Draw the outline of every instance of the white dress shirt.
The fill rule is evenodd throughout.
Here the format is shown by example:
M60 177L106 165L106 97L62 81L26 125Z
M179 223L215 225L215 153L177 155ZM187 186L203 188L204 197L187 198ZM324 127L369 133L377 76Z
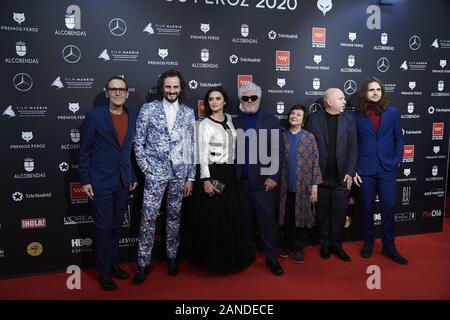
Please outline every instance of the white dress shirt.
M172 130L175 122L178 109L179 105L177 100L173 103L171 103L165 99L163 99L163 104L167 122L169 132L170 134Z

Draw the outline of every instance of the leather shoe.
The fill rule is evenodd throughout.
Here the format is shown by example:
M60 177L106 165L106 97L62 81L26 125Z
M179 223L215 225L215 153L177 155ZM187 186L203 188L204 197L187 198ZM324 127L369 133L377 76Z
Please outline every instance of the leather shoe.
M290 251L290 250L286 248L283 248L279 250L278 255L278 256L282 258L285 258L289 257Z
M389 250L385 248L382 248L382 255L387 257L394 261L394 262L405 265L408 264L408 260L402 256L400 254L396 249L393 249Z
M331 252L336 255L339 259L347 262L351 261L351 259L349 255L341 248L330 248L332 249Z
M119 265L113 265L111 268L111 273L114 278L122 280L126 279L130 278L129 277L128 273L119 267Z
M104 275L100 275L98 280L101 288L106 291L113 291L117 289L117 286L113 280L110 274L102 274Z
M323 245L320 249L320 256L324 259L329 259L330 257L330 252L328 247L323 247Z
M176 276L178 274L179 270L178 265L175 258L169 258L167 259L168 267L168 274L171 276Z
M373 252L373 244L365 243L360 252L361 257L366 258L370 258L372 256Z
M297 251L296 250L293 254L293 258L295 263L301 264L304 263L304 258L303 251L301 250Z
M137 285L142 283L143 281L144 283L145 278L149 272L149 266L143 267L141 267L139 266L135 275L134 276L132 281L134 285Z
M278 261L273 261L267 260L266 264L269 268L272 274L277 275L275 276L280 276L284 274L284 272L281 266Z

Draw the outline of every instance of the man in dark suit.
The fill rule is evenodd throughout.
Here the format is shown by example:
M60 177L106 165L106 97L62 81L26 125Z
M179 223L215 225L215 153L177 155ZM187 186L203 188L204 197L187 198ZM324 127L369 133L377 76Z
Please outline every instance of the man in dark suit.
M265 249L266 259L266 264L274 275L281 276L284 272L277 259L276 245L277 241L276 218L275 214L276 202L276 189L279 182L279 175L281 166L280 162L284 153L284 145L280 131L281 127L278 119L260 109L260 105L262 92L260 87L253 83L248 83L240 88L238 93L244 113L233 121L237 132L237 177L241 206L244 217L247 249L250 259L254 260L256 256L256 250L253 221L256 215L260 235Z
M319 151L319 160L323 181L318 187L318 197L317 210L320 234L320 256L325 259L330 258L330 253L334 253L340 259L344 261L352 260L342 248L342 232L344 228L350 190L355 172L357 153L357 142L355 122L352 115L344 112L346 102L343 92L336 88L330 88L325 91L323 99L324 110L319 110L311 116L310 131L315 136Z
M114 291L117 287L110 274L119 279L128 279L128 274L118 266L118 245L121 225L126 211L129 197L129 192L135 189L137 185L137 181L131 160L131 151L135 130L136 114L125 108L124 104L128 97L128 87L125 79L118 76L114 76L106 82L106 96L109 100L109 105L92 109L86 115L82 126L79 160L79 166L82 189L92 201L92 215L95 227L95 242L97 267L99 274L99 283L102 289L109 291Z
M374 77L363 82L358 100L356 110L353 115L356 121L358 140L358 149L357 172L354 178L356 185L361 186L359 196L363 226L364 245L361 251L361 256L366 259L372 256L375 236L374 227L373 208L376 194L379 194L382 224L382 254L400 265L409 263L397 250L395 244L395 214L397 183L397 172L403 158L404 140L400 122L400 115L397 108L389 104L383 83Z

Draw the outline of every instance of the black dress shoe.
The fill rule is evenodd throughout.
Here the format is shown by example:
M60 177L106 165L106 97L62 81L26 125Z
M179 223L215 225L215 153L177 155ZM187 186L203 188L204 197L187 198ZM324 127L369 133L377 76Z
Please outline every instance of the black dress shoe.
M304 263L304 257L303 252L304 251L301 250L293 252L293 256L294 262L300 264Z
M394 261L394 262L405 265L408 264L408 260L402 256L400 254L396 249L393 249L389 250L383 247L382 251L382 255L387 257Z
M330 252L328 247L323 247L323 245L320 249L320 256L324 259L329 259L330 257Z
M370 258L372 256L373 252L373 244L365 243L360 252L361 257L366 258Z
M286 258L289 257L290 251L289 249L285 248L281 248L278 253L278 256L282 258Z
M341 248L332 248L331 252L336 255L339 259L347 262L351 261L350 255L349 257L346 252Z
M104 275L100 275L98 280L101 288L104 290L109 291L113 291L117 289L117 286L113 280L110 274L102 274Z
M140 284L144 281L146 276L149 272L149 266L143 267L141 267L139 266L135 275L134 276L132 281L134 285L136 285Z
M179 270L177 262L175 258L169 258L167 259L168 267L168 274L171 276L176 276L178 274Z
M280 276L284 274L284 272L281 266L278 261L273 261L267 260L266 264L269 268L272 274L277 275L275 276Z
M130 278L127 272L122 269L117 265L113 265L111 268L111 273L114 278L122 280Z

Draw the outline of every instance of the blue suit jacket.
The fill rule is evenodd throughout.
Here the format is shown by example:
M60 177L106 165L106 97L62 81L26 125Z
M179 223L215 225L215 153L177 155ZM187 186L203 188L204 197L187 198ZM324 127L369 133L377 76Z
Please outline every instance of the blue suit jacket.
M131 153L133 140L135 132L136 113L132 112L125 108L128 115L128 129L124 144L120 147L118 139L109 110L109 106L101 106L88 111L84 120L81 133L81 137L79 159L79 168L81 179L81 185L92 184L93 188L99 188L106 189L115 188L120 180L124 187L128 187L131 181L137 181L131 159Z
M369 116L361 116L355 111L353 115L356 121L358 138L358 151L357 171L359 175L375 175L381 169L388 172L397 171L403 157L404 141L403 135L400 123L400 117L398 109L392 106L389 106L382 114L379 128L377 132Z
M260 109L254 129L258 132L259 129L267 129L267 148L268 152L262 152L263 156L267 156L266 153L268 153L275 157L274 152L278 158L278 164L277 173L272 175L261 175L261 169L271 167L271 163L267 164L262 164L259 157L260 143L260 135L257 133L257 149L258 155L256 164L249 164L248 171L249 176L248 177L249 187L253 190L264 190L264 183L267 178L269 178L275 181L279 184L282 165L282 162L284 158L284 142L282 134L280 121L275 117L267 113ZM245 154L245 143L242 141L237 141L237 154L236 159L237 163L236 167L237 181L240 179L243 165L239 164L239 160L238 158L239 154ZM242 114L233 120L233 124L235 128L245 130L245 114ZM278 142L279 148L272 148L271 141L271 134L272 130L278 130ZM239 139L239 133L236 138ZM240 146L242 150L238 150Z
M355 121L351 114L345 112L340 114L338 118L336 148L336 155L338 174L340 181L343 181L346 174L350 175L352 178L355 174L358 150ZM325 175L328 158L328 134L325 110L319 110L319 111L311 115L309 130L315 137L319 151L319 161L322 177Z

